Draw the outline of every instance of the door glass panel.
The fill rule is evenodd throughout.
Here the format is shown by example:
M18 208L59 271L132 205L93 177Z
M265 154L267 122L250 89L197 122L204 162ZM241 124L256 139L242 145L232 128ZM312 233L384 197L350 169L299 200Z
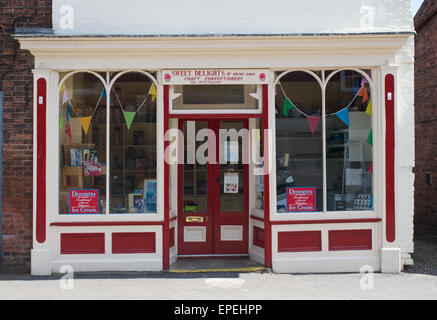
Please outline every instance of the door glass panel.
M196 156L197 151L199 147L206 143L205 141L195 141L195 138L200 129L208 129L208 121L186 121L184 124L184 154L183 177L183 211L187 213L207 213L208 181L208 168L207 164L200 164Z
M220 212L244 212L244 179L243 150L243 145L248 146L247 134L245 132L243 123L240 121L221 121L220 126L220 146L219 150L220 154Z

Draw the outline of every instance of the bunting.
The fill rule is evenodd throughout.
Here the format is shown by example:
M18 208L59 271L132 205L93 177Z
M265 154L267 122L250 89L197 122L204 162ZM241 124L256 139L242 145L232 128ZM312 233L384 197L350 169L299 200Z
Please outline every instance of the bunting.
M336 113L336 116L342 121L349 127L349 112L348 108L345 108Z
M308 116L307 118L312 134L313 136L315 132L320 121L320 117Z
M359 96L363 98L363 103L367 101L368 99L368 95L367 88L364 82L365 78L364 80L364 77L361 83L361 87L358 93L358 97Z
M368 137L367 142L371 145L373 146L373 137L372 130L371 130Z
M136 112L132 112L126 111L123 110L124 118L125 116L126 123L128 130L130 129L131 125L136 114Z
M62 114L60 115L59 126L60 130L63 130L64 129L63 124L63 119Z
M372 104L371 100L370 100L367 107L366 112L369 116L372 116Z
M87 135L89 127L91 122L92 116L89 116L85 117L80 117L79 119L83 129L85 133L85 135Z
M63 92L63 96L62 105L63 105L70 100L68 95L68 91L64 88Z
M151 95L152 97L152 101L154 101L156 99L157 95L157 91L156 87L154 83L153 82L149 90L148 95Z
M286 117L288 117L288 111L293 109L296 108L294 104L288 99L289 98L285 96L284 103L283 112Z

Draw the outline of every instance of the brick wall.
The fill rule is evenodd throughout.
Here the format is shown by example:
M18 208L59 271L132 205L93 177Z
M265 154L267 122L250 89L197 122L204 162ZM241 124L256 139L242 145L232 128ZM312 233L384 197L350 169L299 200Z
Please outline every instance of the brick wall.
M18 42L12 39L11 35L17 27L28 27L51 28L52 1L38 0L0 0L0 90L4 91L3 166L3 272L30 272L30 251L32 247L32 222L33 148L33 77L31 69L35 66L33 57L28 51L20 50Z
M417 33L416 42L415 73L415 131L416 151L415 202L415 218L414 220L416 236L431 236L437 238L437 1L433 0L426 0L415 18L415 24ZM432 184L427 184L426 177L427 172L431 174L432 180Z

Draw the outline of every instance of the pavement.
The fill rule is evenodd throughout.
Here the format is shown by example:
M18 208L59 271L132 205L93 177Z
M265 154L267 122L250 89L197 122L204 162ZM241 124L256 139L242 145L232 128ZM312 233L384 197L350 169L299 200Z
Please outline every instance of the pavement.
M55 275L44 277L36 277L28 275L0 275L0 300L64 300L124 299L159 300L325 300L423 300L437 300L437 276L431 275L410 273L392 274L308 274L302 275L276 274L268 270L255 272L212 272L180 273L162 272L140 273L120 273L74 274L73 279L65 279L65 276Z

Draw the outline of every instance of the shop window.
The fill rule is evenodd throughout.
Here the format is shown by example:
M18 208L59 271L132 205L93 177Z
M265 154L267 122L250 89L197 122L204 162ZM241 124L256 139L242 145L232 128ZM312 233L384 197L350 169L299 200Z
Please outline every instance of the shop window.
M330 78L326 88L326 139L327 201L327 211L353 211L372 210L373 206L372 178L373 174L373 156L372 147L373 143L372 122L372 95L369 84L363 75L355 71L347 70L336 73ZM354 81L353 90L344 90L344 83Z
M322 127L322 93L320 85L312 74L304 72L291 72L280 78L275 87L276 97L275 101L276 113L276 172L277 212L308 212L323 211L323 150Z
M59 94L60 107L59 112L60 176L60 183L59 208L60 214L105 214L106 177L107 173L106 162L106 101L103 97L105 92L103 81L93 74L83 72L74 74L66 79L62 84Z
M322 90L317 78L322 82L322 72L307 72L299 71L282 74L275 86L276 122L276 170L277 192L277 212L365 211L373 209L373 164L372 95L369 84L364 74L371 76L370 70L364 70L363 74L354 70L326 71L324 75L327 80L325 95L325 101L322 101ZM326 162L326 171L323 171L323 162ZM322 108L324 102L326 107L324 114ZM326 129L323 131L324 120Z
M156 197L157 193L156 170L156 87L148 76L138 72L121 74L115 81L107 94L105 87L106 73L80 72L68 76L61 73L62 84L59 95L60 107L59 111L60 181L59 210L61 214L156 213Z
M124 74L117 78L111 89L110 97L111 101L110 114L110 196L109 202L111 214L129 214L157 213L157 179L156 134L156 86L148 76L138 72L132 72Z

